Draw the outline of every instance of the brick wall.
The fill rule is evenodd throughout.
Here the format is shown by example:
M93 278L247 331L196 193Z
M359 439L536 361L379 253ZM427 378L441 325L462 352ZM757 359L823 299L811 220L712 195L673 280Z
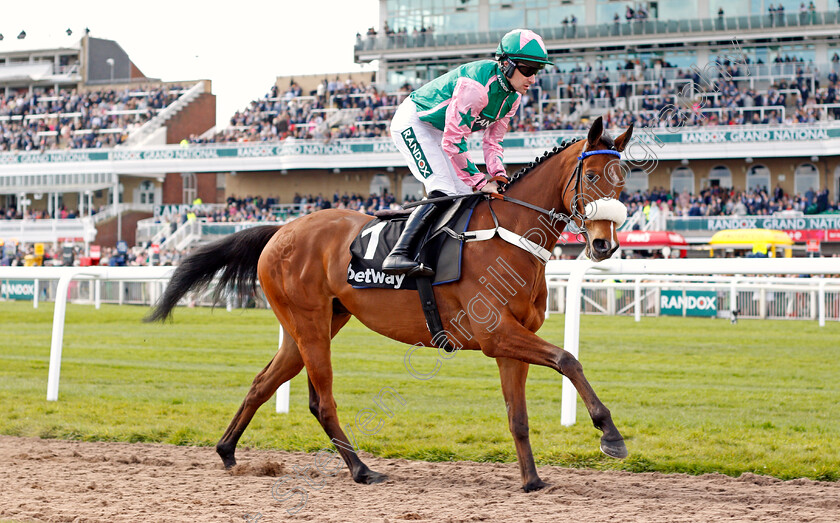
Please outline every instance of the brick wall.
M216 125L216 96L210 93L205 92L199 96L169 120L167 122L167 144L176 144L180 143L182 139L187 138L192 134L199 135Z

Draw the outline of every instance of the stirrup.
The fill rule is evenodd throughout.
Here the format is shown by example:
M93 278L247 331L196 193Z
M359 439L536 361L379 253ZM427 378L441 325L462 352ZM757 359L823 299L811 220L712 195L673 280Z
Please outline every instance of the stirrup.
M398 255L389 255L383 262L382 267L382 271L388 274L398 275L403 274L414 277L429 277L435 274L433 269L404 255L396 254Z
M432 277L435 275L435 271L430 267L418 262L417 266L411 269L406 275L408 277L418 278L421 277Z

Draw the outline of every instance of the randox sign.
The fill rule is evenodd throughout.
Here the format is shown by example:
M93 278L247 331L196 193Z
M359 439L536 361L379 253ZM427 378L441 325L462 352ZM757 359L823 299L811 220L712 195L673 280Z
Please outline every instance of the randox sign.
M3 280L0 286L0 297L7 299L18 300L34 300L35 289L34 280Z
M715 291L684 291L662 290L660 296L660 311L661 315L688 316L696 316L713 317L717 315L717 296Z

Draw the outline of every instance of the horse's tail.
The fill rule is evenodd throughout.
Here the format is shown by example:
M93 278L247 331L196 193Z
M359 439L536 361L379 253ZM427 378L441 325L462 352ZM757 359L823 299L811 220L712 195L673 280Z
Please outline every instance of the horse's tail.
M227 288L236 290L240 297L246 297L256 292L258 260L263 250L280 226L266 225L246 229L200 247L182 261L173 274L164 294L157 303L152 311L144 318L144 322L165 321L171 314L173 309L185 294L194 289L202 289L207 287L213 279L217 272L221 271L220 280L213 293L214 302L219 300Z

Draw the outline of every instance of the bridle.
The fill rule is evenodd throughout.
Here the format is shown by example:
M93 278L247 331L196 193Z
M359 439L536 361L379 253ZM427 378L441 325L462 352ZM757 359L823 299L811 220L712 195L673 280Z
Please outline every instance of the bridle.
M569 188L570 184L574 181L574 193L572 199L575 209L570 211L579 217L581 222L580 226L576 225L582 234L586 233L584 224L585 210L585 206L580 203L578 195L582 193L582 174L584 161L587 157L603 154L608 154L621 158L621 153L613 148L590 151L586 151L588 140L584 145L582 152L577 158L578 162L561 195L561 206L565 200L565 195ZM505 201L528 208L548 216L552 224L557 220L561 220L567 223L571 222L572 216L566 216L562 212L558 212L554 209L549 210L502 194L489 194L488 197ZM507 185L508 179L499 175L489 180ZM583 205L583 210L578 207Z
M587 140L584 145L581 155L577 157L578 162L572 176L561 194L561 201L565 201L565 195L568 189L570 183L574 180L575 184L572 202L574 203L575 209L571 210L573 214L577 214L581 219L581 229L584 229L583 224L583 218L585 215L585 205L582 212L579 208L580 200L583 200L577 196L582 193L582 180L583 162L588 157L601 154L606 154L613 155L620 159L622 154L613 148L590 151L585 151L589 143Z

